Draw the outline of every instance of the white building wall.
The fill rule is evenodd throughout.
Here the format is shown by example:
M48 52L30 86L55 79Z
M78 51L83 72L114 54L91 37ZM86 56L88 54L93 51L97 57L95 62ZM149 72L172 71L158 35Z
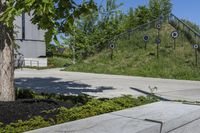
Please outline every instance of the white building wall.
M23 41L17 40L15 41L19 46L18 52L22 54L24 54L22 55L26 58L37 58L41 56L46 56L46 47L44 42L34 41Z
M30 60L34 60L33 63L36 59L37 61L42 63L41 65L39 63L39 66L47 66L47 60L46 58L45 60L46 62L44 63L43 64L40 58L37 57L45 57L46 55L46 47L45 43L44 38L45 31L43 30L39 30L37 25L33 25L30 20L31 20L31 17L26 14L25 15L25 21L24 25L25 29L24 30L24 38L22 37L23 35L22 27L23 23L22 20L22 16L17 17L14 23L15 23L15 35L16 43L19 47L20 48L16 50L21 54L22 54L23 58L23 59ZM28 63L24 63L25 65ZM27 66L30 66L30 62L29 65ZM20 58L18 57L17 57L18 59Z
M29 40L40 40L44 41L44 37L45 31L41 30L39 30L37 25L33 25L31 22L31 17L26 14L25 17L26 18L25 21L25 38Z

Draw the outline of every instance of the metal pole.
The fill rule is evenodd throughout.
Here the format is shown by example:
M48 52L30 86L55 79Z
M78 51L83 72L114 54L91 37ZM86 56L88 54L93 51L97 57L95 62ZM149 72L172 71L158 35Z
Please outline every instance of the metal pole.
M174 51L176 48L176 39L174 37Z
M183 34L184 34L181 30L180 32L180 37L181 35L180 39L181 37L181 43L182 41L181 45L183 48Z
M111 49L111 60L113 60L113 49Z
M199 50L195 49L195 59L196 67L198 67L198 51Z
M157 43L157 60L159 57L159 45Z
M147 42L145 40L145 51L147 48Z
M196 67L198 67L198 49L196 47L195 52L196 63ZM197 46L198 44L198 38L196 33L195 35L195 39Z

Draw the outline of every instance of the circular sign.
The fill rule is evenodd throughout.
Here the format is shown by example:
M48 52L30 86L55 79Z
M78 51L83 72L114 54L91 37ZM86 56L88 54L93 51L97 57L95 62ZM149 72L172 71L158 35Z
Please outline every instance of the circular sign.
M158 46L161 42L161 39L160 38L156 38L155 42Z
M149 36L147 35L145 35L143 39L144 39L145 43L146 42L149 40Z
M110 44L110 48L113 49L115 48L115 45L114 44Z
M157 29L161 29L161 23L157 23L156 26Z
M193 48L198 49L199 47L199 45L198 44L194 44L193 47Z
M177 31L173 31L171 34L172 38L174 38L174 39L178 37L179 35Z

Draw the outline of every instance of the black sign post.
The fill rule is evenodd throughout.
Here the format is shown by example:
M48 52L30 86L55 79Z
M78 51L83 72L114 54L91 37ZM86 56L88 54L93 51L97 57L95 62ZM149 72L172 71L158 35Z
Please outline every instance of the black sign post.
M177 39L179 35L178 31L173 31L171 34L171 36L174 40L174 51L176 48L176 39Z
M161 40L158 36L155 41L155 42L157 46L157 60L159 57L159 46L161 42Z
M199 45L198 44L194 44L193 47L195 50L195 64L198 68L198 51Z
M128 40L132 39L131 38L131 34L132 30L130 29L128 29Z
M113 59L113 53L115 46L112 42L110 45L111 52L111 56L110 57L112 61Z
M158 37L160 37L161 24L161 22L157 22L156 24L156 28L158 31Z
M147 48L147 43L149 39L149 36L147 35L146 34L143 38L143 39L145 43L145 51Z

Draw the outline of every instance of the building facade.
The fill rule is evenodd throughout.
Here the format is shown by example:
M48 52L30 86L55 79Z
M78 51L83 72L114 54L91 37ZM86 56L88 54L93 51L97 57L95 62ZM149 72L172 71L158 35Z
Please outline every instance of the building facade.
M44 37L45 31L41 30L38 29L38 26L31 23L31 17L27 14L23 14L15 19L15 43L19 46L15 51L15 65L17 66L21 66L40 67L46 67L47 65L46 50L46 46Z

